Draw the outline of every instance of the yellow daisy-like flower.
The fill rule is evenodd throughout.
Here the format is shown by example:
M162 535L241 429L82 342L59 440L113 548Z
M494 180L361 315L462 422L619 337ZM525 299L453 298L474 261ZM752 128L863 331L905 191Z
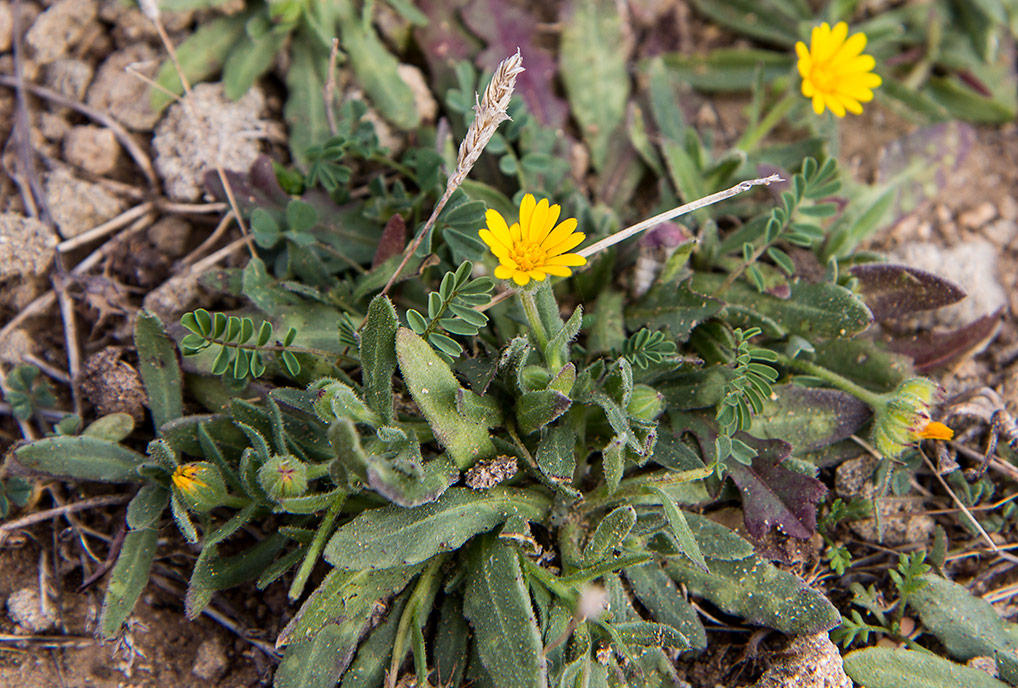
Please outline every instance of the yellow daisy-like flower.
M184 464L177 467L171 477L173 484L180 490L184 492L190 492L196 488L206 487L208 484L197 477L201 467L197 464Z
M528 284L530 280L543 281L547 275L567 277L572 274L571 267L582 266L588 261L583 256L568 252L585 240L585 234L576 232L577 220L573 218L566 219L556 225L561 211L560 205L549 205L547 198L537 202L532 194L526 194L523 199L520 208L520 219L510 227L499 212L489 209L486 214L487 228L479 230L479 235L499 260L494 275L500 279L511 279L520 286Z
M873 72L875 61L872 56L861 54L867 42L866 34L857 33L848 38L848 25L844 22L837 23L833 29L826 22L813 29L809 49L801 40L795 46L798 57L798 70L802 78L802 94L811 99L814 111L819 115L827 108L839 117L843 117L847 111L857 115L862 112L862 103L873 100L873 89L882 83L881 77Z

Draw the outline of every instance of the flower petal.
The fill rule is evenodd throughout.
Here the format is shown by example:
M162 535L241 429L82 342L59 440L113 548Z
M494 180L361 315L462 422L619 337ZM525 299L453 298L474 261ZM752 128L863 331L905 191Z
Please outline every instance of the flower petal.
M855 58L861 54L866 45L867 39L865 33L856 33L847 39L839 48L831 58L832 66L836 69L843 63L847 62ZM847 23L844 28L847 34Z
M565 240L568 236L574 232L578 224L576 218L568 218L558 225L541 243L541 247L547 252L549 247L559 244Z
M812 65L812 61L807 46L802 41L796 42L795 49L799 60L797 65L800 76L805 79L809 75Z
M542 199L537 204L530 217L529 226L524 224L524 230L523 235L525 241L532 244L536 244L540 243L540 235L544 229L549 207L549 203L547 199Z
M512 248L513 244L513 240L506 222L502 215L493 209L488 209L485 215L487 227L495 238L503 245Z
M486 229L481 229L478 233L480 238L487 244L493 254L497 257L501 258L509 255L511 249L498 240L490 230Z
M533 212L536 206L535 196L528 193L523 198L520 206L519 223L522 229L522 234L523 240L527 240L529 228Z
M555 266L576 267L584 265L588 262L585 257L572 253L563 253L563 254L547 259L544 263L545 266Z
M530 280L529 274L522 272L518 271L513 273L512 278L514 282L520 286L526 285Z
M516 271L512 268L503 264L501 264L495 267L494 273L495 277L499 279L510 279Z
M586 237L584 233L575 232L559 243L553 246L548 246L544 247L548 256L553 256L567 252L574 248L584 241Z
M816 92L816 88L812 81L807 79L802 81L802 92L804 96L811 99Z
M544 281L546 278L546 274L543 270L539 269L533 269L526 273L529 277L537 281Z
M550 275L561 277L567 277L571 276L572 272L570 268L565 266L550 264L547 262L541 265L541 270Z
M845 108L844 106L835 94L824 94L824 103L828 109L829 109L839 118L844 117L845 113Z
M812 97L812 104L815 114L820 115L824 112L824 98L822 94L816 91Z

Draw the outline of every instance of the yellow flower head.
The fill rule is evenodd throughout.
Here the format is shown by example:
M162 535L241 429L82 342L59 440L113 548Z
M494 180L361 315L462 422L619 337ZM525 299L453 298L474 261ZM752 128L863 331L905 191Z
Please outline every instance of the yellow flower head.
M862 104L873 99L873 90L882 83L881 77L873 72L875 61L872 56L862 54L867 39L864 33L857 33L848 38L848 25L844 22L837 23L833 29L826 22L813 29L809 48L801 41L795 45L798 58L798 70L803 80L801 89L804 96L812 99L813 109L819 115L828 107L837 117L843 117L847 111L856 114L862 113Z
M523 199L520 208L520 219L510 227L499 212L489 209L486 214L487 229L479 229L479 236L490 248L499 261L494 274L498 279L511 279L520 286L528 284L530 280L543 281L547 275L567 277L572 274L571 267L586 265L586 258L574 253L567 253L585 240L585 235L576 231L577 219L569 218L556 225L561 211L560 205L549 205L547 198L536 203L533 194L526 194Z
M183 492L187 493L198 487L207 487L206 483L197 477L201 467L197 464L192 463L178 466L173 473L171 478L174 485Z

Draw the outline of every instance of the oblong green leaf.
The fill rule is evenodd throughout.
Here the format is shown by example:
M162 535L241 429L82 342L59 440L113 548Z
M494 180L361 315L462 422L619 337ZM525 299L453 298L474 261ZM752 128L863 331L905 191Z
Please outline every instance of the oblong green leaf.
M130 482L140 480L136 469L146 460L143 455L112 442L87 436L72 437L61 436L42 439L19 447L14 452L15 459L24 467L56 475L85 480L93 480L107 482Z
M977 669L960 665L926 651L871 647L852 652L844 657L844 670L855 682L868 688L989 688L1008 688L1006 684Z
M129 531L124 539L119 556L110 576L110 580L104 599L98 630L102 638L111 639L116 637L148 582L150 569L156 551L158 534L156 529L146 529Z
M138 530L155 526L159 520L169 502L170 494L169 490L161 485L149 483L144 485L132 499L128 506L126 519L128 527L132 530Z
M325 548L324 559L338 568L348 570L379 569L420 563L441 552L457 549L471 537L500 525L513 515L519 515L533 521L541 521L548 506L544 498L518 489L497 487L483 492L454 487L449 489L435 501L418 507L406 508L393 505L365 511L338 529Z
M138 315L135 326L134 339L139 358L139 371L145 388L149 406L157 433L159 433L162 425L183 415L182 389L182 377L176 355L176 346L169 337L160 319L146 310L142 310Z
M494 537L485 540L474 563L464 599L464 613L472 625L481 661L497 688L542 688L548 685L543 645L528 590L523 578L516 550Z

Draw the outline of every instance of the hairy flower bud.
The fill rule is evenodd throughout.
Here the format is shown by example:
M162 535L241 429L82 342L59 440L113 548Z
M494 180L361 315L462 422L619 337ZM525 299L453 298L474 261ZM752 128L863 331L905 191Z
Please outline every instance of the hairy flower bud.
M306 491L308 486L307 467L303 462L291 455L273 455L258 471L258 479L260 484L269 496L277 500L286 498L302 496Z
M873 438L877 450L885 457L893 459L901 455L907 448L923 439L947 440L953 438L953 431L943 423L931 421L931 406L940 391L939 385L929 379L916 377L905 380L892 392L884 396L884 405L874 409Z
M193 462L176 467L171 479L175 493L187 508L198 513L203 513L222 505L229 503L230 499L223 479L217 467L213 464L206 462Z
M629 415L643 421L652 421L658 417L664 409L664 396L652 387L642 384L636 384L633 388L627 410Z
M316 413L323 421L330 422L342 418L346 418L358 423L365 423L376 427L382 424L377 414L370 410L351 387L337 380L330 378L323 378L309 386L309 391L317 393L313 405Z

